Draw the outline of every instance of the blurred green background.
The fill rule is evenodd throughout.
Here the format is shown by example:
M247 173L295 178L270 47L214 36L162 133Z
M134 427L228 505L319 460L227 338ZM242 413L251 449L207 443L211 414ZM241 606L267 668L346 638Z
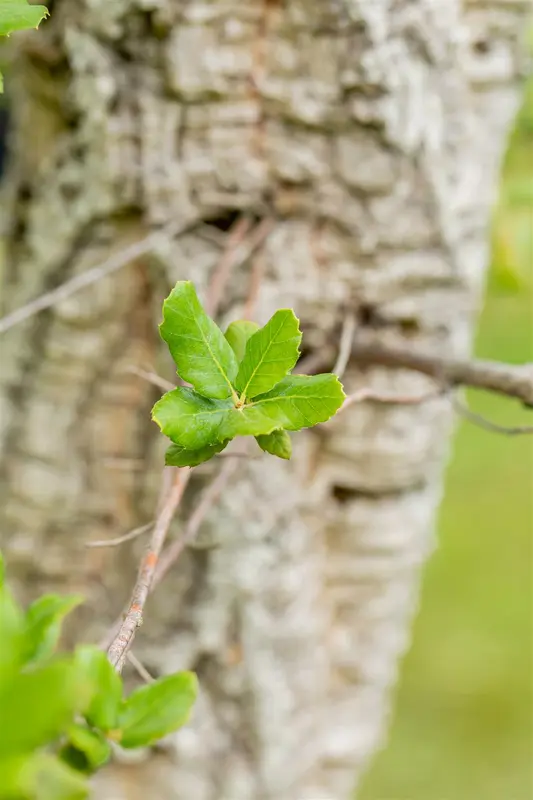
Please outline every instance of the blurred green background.
M404 662L388 746L375 761L358 796L359 800L533 800L533 436L507 437L484 431L465 421L459 427L447 478L446 494L439 521L439 546L425 572L420 611L415 627L413 646ZM478 333L476 351L479 356L513 362L533 361L533 80L530 81L505 162L500 198L493 225L493 265ZM533 424L533 414L511 401L473 391L467 396L471 408L504 425Z

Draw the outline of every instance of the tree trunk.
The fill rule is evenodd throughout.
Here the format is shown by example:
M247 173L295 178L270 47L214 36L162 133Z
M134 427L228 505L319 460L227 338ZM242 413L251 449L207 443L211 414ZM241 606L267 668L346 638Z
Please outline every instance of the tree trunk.
M171 379L173 372L156 335L162 299L177 279L192 279L203 293L218 262L223 233L241 212L273 222L266 244L257 320L263 321L279 306L292 306L302 319L309 356L338 339L343 316L350 311L383 342L466 354L487 264L487 229L506 132L515 110L521 65L516 44L528 4L519 0L396 0L189 0L54 0L50 21L22 39L9 82L14 120L10 171L6 185L4 296L6 310L12 310L170 221L182 228L151 257L142 258L9 331L2 339L1 412L3 465L0 510L3 547L21 595L81 589L88 597L75 634L86 639L100 636L129 595L143 542L87 551L85 542L122 533L153 515L164 445L148 414L157 392L126 368L150 364ZM154 674L188 667L198 672L202 693L191 725L136 764L115 763L95 780L95 797L107 800L318 800L347 798L381 739L398 661L408 642L421 567L433 546L431 533L450 427L449 403L441 397L415 407L356 404L318 432L297 434L294 459L289 465L267 457L241 464L234 483L205 525L198 545L187 552L151 600L134 651ZM429 379L399 370L359 369L351 362L344 379L347 392L368 385L393 393L414 394L430 389ZM249 259L233 272L220 320L241 316L251 272ZM187 507L216 466L198 471Z

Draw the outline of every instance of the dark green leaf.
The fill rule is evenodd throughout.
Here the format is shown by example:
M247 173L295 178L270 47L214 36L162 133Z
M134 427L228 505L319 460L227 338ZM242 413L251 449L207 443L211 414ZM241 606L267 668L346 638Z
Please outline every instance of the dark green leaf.
M257 436L256 440L260 448L264 451L283 459L290 460L292 453L292 443L289 435L285 430L274 430L271 434L267 435Z
M76 713L85 700L87 688L81 680L78 668L73 661L67 659L12 677L8 684L3 686L0 695L0 756L20 754L31 751L49 742L63 731L71 724Z
M212 400L201 396L192 390L184 387L179 387L164 395L152 409L152 417L164 433L176 444L186 449L195 450L221 442L226 442L237 436L268 434L281 425L269 416L263 415L259 405L236 408L230 400Z
M0 0L0 36L8 35L14 31L33 28L37 28L40 22L48 15L48 11L44 5L28 5L27 0Z
M119 720L119 726L122 733L119 744L125 748L134 748L148 745L179 728L187 722L197 694L197 680L195 674L188 672L183 672L163 678L137 689L124 701Z
M165 456L165 464L168 466L183 467L187 466L192 467L196 466L207 461L220 452L227 446L228 442L224 441L213 445L208 445L197 450L192 450L173 444L167 449Z
M26 614L26 633L27 643L25 655L25 662L44 660L52 655L57 645L61 631L62 620L66 615L83 601L82 597L77 595L65 596L50 594L41 597L31 604Z
M105 653L94 646L81 646L76 651L76 661L86 677L86 681L90 688L90 694L86 697L87 702L82 710L85 717L90 724L104 731L108 731L117 727L119 709L122 697L122 680L108 660Z
M105 764L111 756L111 746L108 740L99 732L82 725L73 725L68 732L68 743L62 750L61 759L79 771L90 772L95 770Z
M203 396L218 399L227 398L235 394L232 385L238 370L237 360L230 345L214 321L206 314L199 301L193 283L186 281L179 281L163 305L163 321L160 326L161 337L167 342L181 378L191 384Z
M293 368L299 358L299 346L302 335L299 329L299 322L291 309L281 309L276 312L266 325L251 336L247 342L244 357L240 365L234 385L243 397L252 398L269 391Z
M246 320L239 320L231 323L228 327L225 333L225 337L234 351L238 362L240 363L244 357L247 342L251 336L259 330L260 326L254 322Z
M325 422L334 415L343 404L345 396L342 386L337 377L331 374L312 376L298 375L286 377L271 391L256 398L246 409L253 408L260 410L262 415L270 418L276 424L276 428L283 428L287 430L298 430Z

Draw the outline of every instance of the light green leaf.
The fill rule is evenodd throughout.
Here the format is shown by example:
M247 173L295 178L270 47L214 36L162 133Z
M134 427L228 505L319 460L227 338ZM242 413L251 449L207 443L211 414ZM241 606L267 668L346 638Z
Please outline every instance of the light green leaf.
M231 323L228 327L225 333L225 337L234 351L238 362L240 363L244 357L247 342L252 335L258 331L260 327L257 323L247 320L239 320Z
M15 675L0 691L0 757L28 752L48 743L65 730L72 722L76 713L85 699L86 688L80 680L79 671L73 661L65 659L38 669Z
M265 326L252 335L247 342L244 357L240 365L235 382L236 389L241 393L242 397L252 398L269 391L293 368L299 358L299 345L301 341L302 335L299 329L299 322L291 309L281 309L276 312Z
M31 604L26 613L26 630L27 643L25 655L25 662L35 662L49 658L55 650L61 631L62 621L66 615L84 600L80 595L64 596L50 594L41 597Z
M0 760L0 797L6 800L20 800L30 798L34 800L83 800L89 796L89 786L85 777L73 770L52 754L42 753L35 754L12 758L4 761Z
M188 450L198 450L204 447L230 440L237 436L268 434L281 425L269 416L263 415L259 406L245 406L237 409L230 400L212 400L201 396L192 390L184 387L179 387L164 395L152 408L152 417L164 433L176 444Z
M227 446L228 442L226 441L211 445L207 445L197 450L192 450L173 444L167 449L165 456L165 462L166 466L184 467L186 466L193 467L205 462L221 451Z
M235 395L232 385L238 370L238 364L233 350L216 324L205 312L199 301L193 283L186 281L179 281L163 305L163 321L160 326L161 337L167 342L172 356L177 366L177 370L182 379L188 382L202 395L209 398L222 399Z
M0 589L0 691L4 681L14 674L23 662L23 655L25 644L25 625L23 613L6 585L1 582Z
M29 5L26 0L0 0L0 35L8 35L14 31L32 28L37 28L40 22L48 15L48 11L46 7L42 5Z
M283 459L290 460L292 453L292 443L289 434L285 431L280 429L274 431L268 435L257 436L256 440L260 448L264 451Z
M122 680L108 660L105 653L96 647L87 645L76 648L76 661L85 677L90 690L85 705L82 709L82 713L90 724L104 731L108 731L117 727L119 709L122 697Z
M197 680L195 674L188 672L182 672L163 678L137 689L124 701L119 720L119 726L122 733L119 744L125 748L133 748L148 745L179 728L187 722L197 694Z
M61 751L61 759L74 768L82 772L92 772L106 763L111 755L111 746L108 740L99 732L82 725L76 724L71 727L68 732L68 744Z
M245 410L252 409L260 410L261 414L277 423L276 428L283 428L287 430L298 430L324 422L331 418L343 404L345 396L342 386L337 377L331 374L310 376L300 375L289 376L281 381L273 390L256 398Z

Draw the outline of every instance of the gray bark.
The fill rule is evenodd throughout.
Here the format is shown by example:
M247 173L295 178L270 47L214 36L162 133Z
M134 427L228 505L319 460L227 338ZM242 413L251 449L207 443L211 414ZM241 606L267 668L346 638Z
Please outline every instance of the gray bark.
M242 211L275 221L266 245L258 317L262 322L279 306L293 306L302 320L310 353L336 338L347 307L383 341L466 355L487 264L487 229L506 132L515 111L521 64L517 42L528 4L519 0L476 2L421 0L252 0L56 0L49 23L21 39L11 81L15 126L4 218L7 241L3 280L5 309L13 309L171 219L188 227L163 248L10 331L2 340L0 400L3 461L0 510L3 547L21 596L80 588L89 600L77 620L77 637L98 637L120 610L132 585L142 542L112 550L85 550L85 541L119 534L152 516L164 444L148 418L155 390L126 371L127 365L153 364L170 379L173 371L156 337L160 303L174 280L189 278L204 292L221 252L205 225ZM416 407L356 405L318 432L297 435L295 459L288 465L267 457L241 465L238 478L205 525L198 547L189 550L151 600L134 652L156 673L189 667L198 672L202 692L192 724L136 764L116 763L95 782L95 798L193 800L340 800L347 797L382 739L399 659L408 642L420 571L433 545L431 531L450 428L450 410L444 398ZM366 385L412 395L432 385L424 376L380 368L358 371L352 363L345 376L347 392ZM250 270L248 261L233 274L221 321L241 316ZM205 471L192 481L195 491L210 477Z

